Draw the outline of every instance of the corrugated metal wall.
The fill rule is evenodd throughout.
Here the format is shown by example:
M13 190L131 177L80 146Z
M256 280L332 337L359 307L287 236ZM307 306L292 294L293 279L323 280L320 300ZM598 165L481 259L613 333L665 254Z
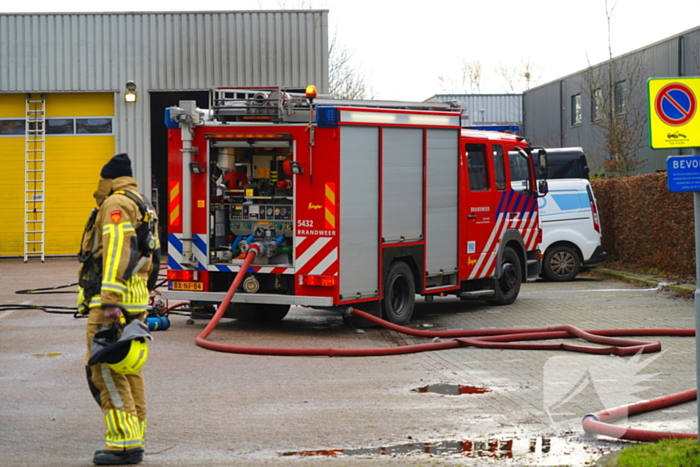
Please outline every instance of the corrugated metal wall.
M586 73L598 69L605 70L610 65L606 62L527 91L523 94L523 134L534 144L548 147L559 146L582 146L586 152L592 173L601 172L602 161L607 155L603 146L603 136L600 128L591 123L591 105L587 90ZM618 71L615 81L637 82L631 95L630 108L648 108L646 82L648 78L657 78L700 75L700 28L696 28L613 59L614 65ZM642 146L639 152L640 158L647 161L638 173L650 173L666 169L666 156L682 153L683 149L671 150L652 150L648 144L648 112L642 112L642 122L639 137ZM571 125L571 96L582 93L582 121L580 125Z
M0 14L0 93L48 92L83 92L106 91L115 93L116 131L115 152L127 152L133 156L138 181L150 184L150 140L149 91L207 90L217 86L244 86L273 85L303 87L315 83L320 92L328 92L328 10L283 11L167 13ZM122 94L129 79L137 84L138 100L136 104L124 104Z
M522 94L438 94L427 100L444 102L457 101L461 103L463 109L462 120L462 125L520 125L522 121Z

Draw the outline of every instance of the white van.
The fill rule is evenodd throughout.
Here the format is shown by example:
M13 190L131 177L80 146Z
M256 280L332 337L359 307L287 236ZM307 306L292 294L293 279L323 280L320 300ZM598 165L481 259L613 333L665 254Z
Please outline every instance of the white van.
M585 179L548 179L549 192L545 197L539 198L540 217L543 234L541 249L544 253L541 276L552 281L572 281L580 270L582 265L593 264L605 260L606 256L601 243L601 228L596 201L589 181Z

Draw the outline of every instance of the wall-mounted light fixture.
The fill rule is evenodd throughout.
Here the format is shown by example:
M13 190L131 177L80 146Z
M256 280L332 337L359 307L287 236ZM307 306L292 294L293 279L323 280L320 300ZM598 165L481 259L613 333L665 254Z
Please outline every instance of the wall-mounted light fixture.
M133 81L129 80L126 84L126 91L124 95L124 99L126 103L135 103L137 100L136 85Z
M205 172L204 167L199 164L198 162L194 161L195 162L190 162L190 169L193 174L201 174Z

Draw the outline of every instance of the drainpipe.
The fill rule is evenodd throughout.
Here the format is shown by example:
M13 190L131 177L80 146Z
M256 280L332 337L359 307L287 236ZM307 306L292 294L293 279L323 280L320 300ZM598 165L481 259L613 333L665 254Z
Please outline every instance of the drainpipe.
M563 80L559 80L559 136L560 140L559 147L564 147L564 118L563 116L565 111L563 97Z

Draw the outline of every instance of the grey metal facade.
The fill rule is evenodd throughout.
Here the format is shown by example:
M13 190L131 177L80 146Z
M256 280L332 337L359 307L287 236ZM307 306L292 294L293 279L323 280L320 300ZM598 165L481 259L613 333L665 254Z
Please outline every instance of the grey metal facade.
M286 86L303 87L314 83L322 94L328 90L328 10L253 11L158 13L88 13L0 14L0 93L115 92L115 120L116 152L127 152L135 156L135 172L141 183L150 182L150 135L149 92L207 90L219 86ZM121 97L128 79L137 84L138 100L135 104L126 104Z
M462 126L499 125L515 125L520 126L522 121L522 94L438 94L426 99L426 102L445 102L456 101L460 103L463 109L462 118Z
M548 147L562 147L579 146L584 148L593 175L603 171L602 162L607 156L604 146L603 134L593 119L590 92L590 76L599 73L606 74L611 62L607 61L557 80L526 91L523 96L523 133L533 144ZM638 170L638 174L666 170L666 156L682 154L683 149L652 150L649 146L648 124L647 79L652 78L700 76L700 26L615 58L611 61L615 70L615 82L626 81L634 84L628 95L627 108L644 110L641 114L640 130L637 137L640 143L639 158L647 162ZM572 122L572 96L581 94L581 123Z

